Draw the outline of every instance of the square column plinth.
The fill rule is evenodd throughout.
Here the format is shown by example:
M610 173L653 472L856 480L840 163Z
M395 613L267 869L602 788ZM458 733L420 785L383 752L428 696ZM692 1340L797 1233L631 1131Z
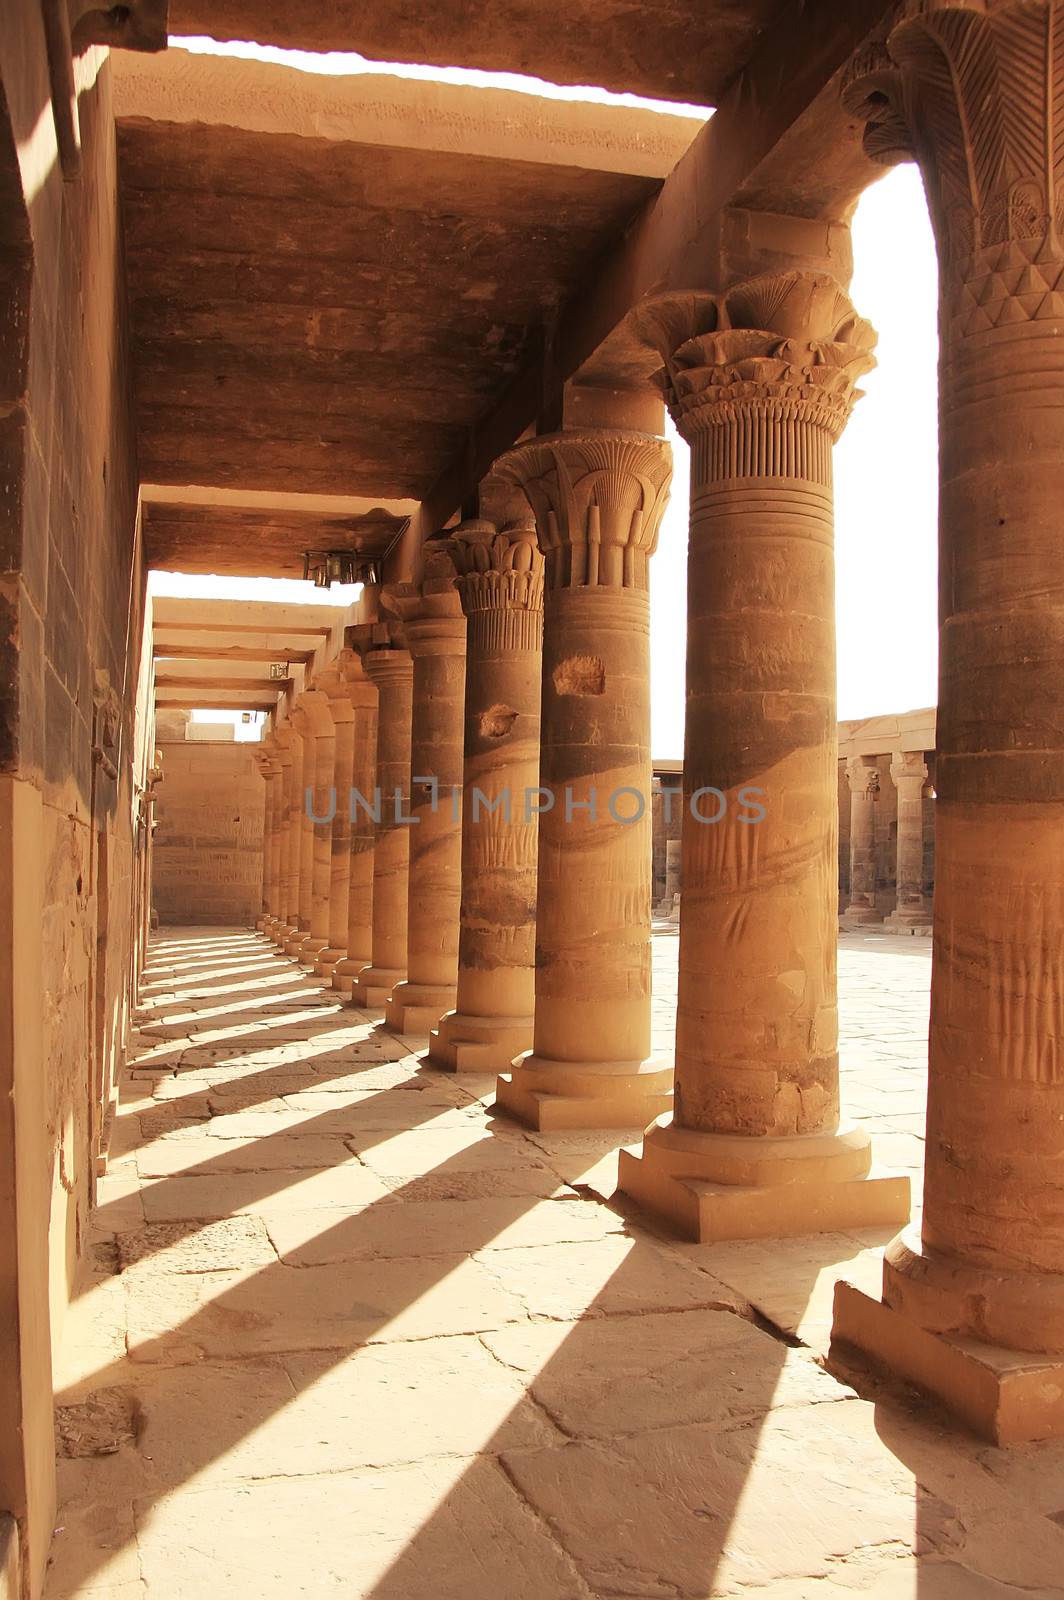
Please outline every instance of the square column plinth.
M872 1170L869 1136L855 1126L834 1133L770 1139L707 1134L678 1127L666 1116L647 1131L640 1155L620 1151L619 1188L649 1211L667 1221L683 1236L703 1244L743 1239L787 1237L879 1226L895 1226L909 1220L911 1200L909 1178Z
M836 1284L830 1366L844 1378L855 1357L880 1371L910 1383L936 1398L980 1436L1001 1447L1064 1436L1064 1358L1022 1353L959 1336L928 1331L902 1313L843 1280Z

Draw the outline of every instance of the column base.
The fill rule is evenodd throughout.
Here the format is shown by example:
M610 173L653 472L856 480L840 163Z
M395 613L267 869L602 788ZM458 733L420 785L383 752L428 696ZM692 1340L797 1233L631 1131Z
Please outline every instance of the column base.
M881 926L884 920L882 914L875 907L849 906L840 916L839 922L840 930L845 931L853 931L872 926Z
M334 969L345 956L347 952L343 949L327 948L318 954L314 961L314 969L316 974L322 976L328 981L331 977Z
M929 910L895 910L883 920L883 931L892 934L918 936L929 936L933 933L932 914Z
M328 940L309 936L301 945L299 956L302 963L312 965L319 954L328 948Z
M841 1279L836 1285L829 1367L844 1377L855 1355L876 1369L899 1377L933 1396L978 1435L1001 1447L1064 1436L1064 1359L1021 1352L952 1335L928 1331L901 1312Z
M345 998L350 999L354 984L359 975L372 964L369 956L357 957L347 955L331 970L331 986Z
M383 1011L395 985L405 980L405 974L401 970L378 968L371 965L362 969L353 981L350 997L352 1004L361 1009Z
M562 1062L529 1053L514 1061L511 1073L498 1077L495 1108L538 1131L644 1127L671 1107L673 1068L656 1061Z
M414 983L405 978L396 987L385 1004L385 1027L396 1034L428 1034L444 1014L454 1007L456 992L454 986L437 986Z
M286 939L283 944L284 953L298 958L306 942L310 937L309 931L301 930Z
M701 1243L760 1238L786 1237L878 1226L894 1226L908 1221L910 1210L909 1178L871 1171L871 1142L868 1134L852 1125L830 1134L775 1138L720 1135L680 1128L668 1116L646 1132L640 1156L621 1151L618 1188L687 1237Z
M460 1073L498 1073L507 1071L517 1056L529 1051L533 1034L533 1018L494 1018L464 1014L454 1010L440 1018L438 1027L430 1032L428 1062L435 1068Z

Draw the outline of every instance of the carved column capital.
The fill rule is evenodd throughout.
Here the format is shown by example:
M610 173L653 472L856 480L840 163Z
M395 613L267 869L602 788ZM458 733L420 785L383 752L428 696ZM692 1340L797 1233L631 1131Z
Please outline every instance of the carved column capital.
M846 762L846 773L851 795L857 795L869 799L880 791L880 775L877 767L862 756L848 758Z
M805 460L793 458L799 444L786 432L786 424L807 423L826 435L820 454L826 462L832 444L840 437L858 396L857 380L874 366L875 330L859 316L835 279L828 274L794 271L749 279L720 294L700 293L677 297L647 309L641 318L645 341L660 350L666 365L655 377L678 429L689 442L712 429L735 428L736 442L722 456L712 476L819 476L820 462L807 474Z
M365 670L372 681L379 686L386 683L409 681L412 675L412 657L406 649L394 647L377 647L368 652L363 659Z
M858 63L844 92L847 107L866 121L865 148L875 160L897 160L909 155L920 163L935 231L949 314L945 329L957 339L1024 322L1058 320L1064 315L1064 125L1058 111L1064 92L1064 17L1052 0L908 0L904 13L879 50Z
M518 527L499 530L489 521L476 519L463 522L453 532L454 557L459 575L457 585L464 611L470 619L478 612L515 610L541 612L543 607L544 561L533 527Z
M519 445L496 462L495 474L522 487L534 511L539 547L544 557L548 588L620 588L646 591L649 583L649 559L655 549L662 516L667 505L672 472L671 452L666 441L653 435L615 430L584 430L542 436Z
M892 780L896 788L901 789L903 785L909 785L921 793L928 780L928 769L922 751L895 751L892 755L890 770Z

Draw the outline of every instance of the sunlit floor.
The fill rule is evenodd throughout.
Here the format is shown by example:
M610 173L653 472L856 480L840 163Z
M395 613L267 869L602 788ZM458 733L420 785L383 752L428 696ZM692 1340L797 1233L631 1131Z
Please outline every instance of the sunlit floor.
M697 1600L736 1594L759 1600L825 1600L851 1593L878 1600L982 1600L1064 1594L1064 1445L995 1452L952 1428L911 1395L870 1386L863 1399L823 1370L833 1280L842 1272L874 1288L881 1237L837 1235L794 1241L696 1248L669 1240L608 1202L611 1142L584 1135L532 1135L490 1116L492 1083L420 1070L412 1042L382 1034L252 933L189 928L155 939L138 1036L79 1296L68 1320L58 1381L61 1502L48 1595L123 1600L269 1600L341 1595L347 1600ZM881 1163L920 1172L929 953L926 941L865 934L842 941L844 1104L874 1127ZM655 1025L661 1049L670 1046L677 938L657 935Z

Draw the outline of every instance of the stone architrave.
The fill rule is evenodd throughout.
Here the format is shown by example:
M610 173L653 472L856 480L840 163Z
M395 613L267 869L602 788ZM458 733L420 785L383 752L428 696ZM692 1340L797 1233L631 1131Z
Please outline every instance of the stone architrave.
M385 1025L397 1034L425 1035L455 1003L458 963L462 820L463 726L466 644L466 622L455 583L457 573L448 537L438 536L426 542L424 579L418 589L391 599L403 620L404 637L412 659L411 758L411 801L416 822L411 825L408 888L408 936L407 975L393 990L385 1005Z
M897 797L896 880L896 908L884 921L885 931L909 934L931 932L932 910L929 898L924 889L924 807L929 775L923 751L896 751L893 755L890 770Z
M541 765L542 813L539 818L534 1044L497 1083L498 1107L536 1128L643 1126L670 1103L671 1071L666 1063L650 1060L651 767L649 741L649 568L671 482L671 453L663 438L632 431L586 429L540 437L517 447L497 462L495 472L521 485L532 507L545 567Z
M329 714L334 730L333 813L330 829L331 855L327 947L318 953L314 962L315 972L330 982L334 970L347 953L351 851L350 795L354 756L354 734L355 712L351 703L341 665L337 659L316 675L313 685L327 696Z
M378 690L364 669L361 651L345 646L338 657L354 718L353 727L351 789L346 801L349 813L350 849L346 954L336 965L332 974L332 986L349 998L355 978L372 960L374 857L376 833L372 810L376 782Z
M691 509L688 584L687 703L674 1113L647 1131L640 1157L621 1152L621 1187L690 1236L703 1240L797 1234L899 1221L909 1215L908 1181L873 1177L868 1133L840 1121L836 962L837 912L837 796L832 449L851 412L857 379L873 365L874 336L832 278L796 271L749 280L719 295L694 295L650 323L667 365L659 380L678 428L691 444Z
M984 1434L1003 1443L1064 1434L1064 730L1064 545L1059 534L1064 475L1060 420L1064 403L1064 12L1049 0L907 3L883 47L866 52L847 87L848 107L867 122L866 149L884 161L916 158L924 177L940 264L940 677L936 766L936 875L923 1228L905 1232L886 1252L882 1303L839 1285L834 1335L933 1392Z
M460 597L468 623L465 706L461 910L456 1006L430 1035L430 1064L454 1071L506 1071L516 1056L532 1048L538 816L525 817L524 798L539 785L543 599L543 558L531 527L513 527L500 532L488 520L462 523L452 534Z
M412 692L412 659L405 647L390 646L368 650L363 659L365 671L379 692L376 787L380 790L380 818L375 827L372 941L372 961L354 977L351 998L358 1007L381 1011L395 986L406 977L409 846L410 842L410 744Z
M843 928L855 928L882 921L876 902L875 820L877 799L880 789L880 772L873 758L857 756L847 760L846 770L850 796L850 889L848 905L841 920Z

